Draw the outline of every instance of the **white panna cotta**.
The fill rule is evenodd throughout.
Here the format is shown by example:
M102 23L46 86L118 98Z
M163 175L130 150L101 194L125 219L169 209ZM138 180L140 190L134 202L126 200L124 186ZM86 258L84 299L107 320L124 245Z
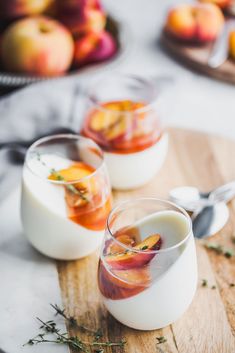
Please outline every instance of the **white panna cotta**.
M158 142L152 146L141 151L132 153L104 152L105 158L106 163L110 177L111 184L113 188L121 190L137 188L149 182L156 174L162 166L167 154L168 146L168 134L164 133Z
M116 100L98 103L90 110L84 120L82 128L82 134L92 139L103 149L106 163L110 177L111 185L113 188L122 190L133 189L142 186L151 180L160 169L166 157L168 146L168 135L162 125L159 111L155 109L154 104L142 101L141 96L140 99L136 101L129 99ZM129 88L133 86L131 83Z
M60 170L68 168L73 161L53 154L40 155L40 161L37 156L26 162L23 170L22 193L21 214L24 231L27 238L34 247L42 253L50 257L63 260L70 260L84 257L91 253L101 244L104 232L104 229L98 230L90 229L72 220L68 217L65 197L66 191L63 185L54 183L48 179L51 170ZM97 205L100 210L106 202L109 195L108 190L102 199L101 204Z
M161 236L161 246L148 264L140 267L141 256L147 256L140 253L133 255L132 260L136 256L135 270L130 268L130 262L125 262L127 268L121 268L121 262L117 263L112 262L112 266L104 255L101 259L101 263L105 268L105 273L99 273L99 285L102 295L103 301L107 309L117 320L126 325L133 328L143 330L150 330L162 328L174 322L184 313L191 303L197 287L197 264L194 237L189 228L189 224L186 216L175 211L166 210L156 213L144 218L141 222L133 225L133 227L137 228L142 241L149 235L157 233ZM150 281L143 280L142 285L137 273L139 273L140 278L148 274ZM118 264L119 270L115 270ZM99 271L102 271L101 266Z

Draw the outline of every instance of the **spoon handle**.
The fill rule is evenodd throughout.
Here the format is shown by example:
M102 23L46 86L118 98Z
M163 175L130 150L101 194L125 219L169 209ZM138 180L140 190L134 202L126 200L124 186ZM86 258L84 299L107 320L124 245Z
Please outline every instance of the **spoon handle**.
M210 200L215 203L222 202L223 202L227 203L235 197L235 181L233 181L219 187L210 193L209 200Z

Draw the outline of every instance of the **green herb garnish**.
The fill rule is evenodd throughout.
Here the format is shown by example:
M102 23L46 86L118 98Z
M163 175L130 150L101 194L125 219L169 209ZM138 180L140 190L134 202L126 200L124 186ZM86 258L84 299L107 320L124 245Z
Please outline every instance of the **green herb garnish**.
M213 243L206 243L205 246L207 249L212 250L218 254L224 255L226 258L230 258L234 256L235 254L233 249L228 248L224 248L222 245Z
M208 283L209 282L205 279L202 279L202 285L201 283L202 287L207 287Z
M161 337L156 337L157 340L157 344L161 344L167 342L167 339L163 336L159 336Z
M85 353L90 353L93 347L95 353L104 353L104 348L109 347L124 347L126 342L123 340L117 342L107 341L103 342L98 340L103 336L100 329L95 331L85 326L79 325L77 321L74 317L67 316L64 309L63 311L59 306L55 304L50 306L56 311L56 315L60 315L67 321L69 325L72 325L94 336L93 342L88 342L83 340L78 336L70 336L67 332L63 332L58 328L56 323L54 320L44 321L39 318L36 319L40 322L40 333L36 336L28 340L28 342L24 345L33 345L43 343L48 343L63 344L77 351Z

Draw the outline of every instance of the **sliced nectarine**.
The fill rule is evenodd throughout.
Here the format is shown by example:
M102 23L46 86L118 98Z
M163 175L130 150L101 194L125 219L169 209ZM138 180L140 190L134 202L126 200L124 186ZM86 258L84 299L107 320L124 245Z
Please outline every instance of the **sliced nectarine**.
M127 270L114 270L111 272L115 275L111 277L111 281L118 286L124 288L132 288L136 286L148 286L150 283L151 278L149 270L146 266L141 268L135 268Z
M124 270L122 271L115 270L115 274L110 273L105 267L100 260L98 270L98 282L99 288L102 294L106 297L114 300L127 298L137 294L141 292L146 289L146 288L150 283L151 278L150 277L149 271L147 267L135 269L131 269L127 271Z
M127 246L131 246L131 247L135 245L135 240L127 234L124 234L117 237L116 236L117 241L118 241L123 244ZM107 253L109 253L113 254L123 252L124 250L123 246L122 246L116 242L115 241L111 241L111 243L108 247L107 249Z
M114 124L119 120L119 114L114 114L101 111L96 111L92 116L91 120L90 121L90 128L93 130L98 132L103 130L107 129Z
M67 168L56 171L57 170L53 171L52 172L48 178L48 179L53 180L60 180L64 181L69 182L75 181L83 178L91 174L94 170L91 166L88 165L81 162L76 162Z
M124 252L114 254L110 254L106 255L106 260L108 264L112 269L123 270L141 267L145 265L150 262L155 255L155 253L152 253L151 250L156 250L160 248L161 238L159 234L155 234L148 237L142 242L132 248L134 250L127 250Z
M96 180L92 177L91 179L85 180L81 182L77 182L73 184L68 184L64 187L66 192L65 195L66 202L69 207L78 207L82 206L87 203L89 198L90 198L90 194L93 195L97 193L97 189ZM48 178L50 180L70 182L76 181L84 178L85 177L90 175L94 170L92 167L82 162L76 162L69 167L65 169L52 171Z
M129 125L127 121L124 117L120 117L119 120L103 132L103 134L106 140L111 141L112 141L118 138L123 138L128 131L128 129Z

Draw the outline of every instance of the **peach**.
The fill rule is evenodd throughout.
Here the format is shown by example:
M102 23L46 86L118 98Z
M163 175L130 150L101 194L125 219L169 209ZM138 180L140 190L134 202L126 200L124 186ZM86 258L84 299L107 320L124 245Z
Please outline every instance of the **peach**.
M106 269L102 262L100 262L98 272L98 282L99 288L102 294L106 297L112 299L122 299L130 297L139 293L146 289L150 285L151 281L151 277L147 267L142 268L118 271L118 270L113 271L113 274L109 273Z
M123 234L116 237L116 240L123 244L127 245L127 246L131 247L135 245L135 240L127 234ZM106 253L111 253L113 254L123 252L123 246L120 244L116 242L111 240L111 241L106 250L108 252Z
M116 43L111 34L105 31L97 32L92 31L80 37L75 41L74 64L75 67L79 67L82 65L89 63L102 61L107 59L113 56L116 52L117 48Z
M57 11L57 15L59 20L66 25L66 26L74 35L84 33L90 31L100 31L104 29L106 22L106 16L98 0L63 0L58 0Z
M51 4L53 0L0 0L1 17L6 18L15 18L23 16L34 15L39 14L47 10Z
M92 177L87 180L82 180L79 182L75 181L85 178L94 172L94 168L93 168L88 165L81 162L76 162L69 167L65 169L54 171L49 175L48 179L57 181L74 182L76 183L66 185L66 201L69 207L78 207L82 206L87 203L90 198L98 192L97 188L96 181L94 177ZM81 197L82 194L85 197Z
M170 34L177 39L184 40L192 42L203 43L209 42L215 40L219 34L224 24L224 17L221 10L215 5L211 4L198 4L192 5L188 4L178 6L170 10L167 17L165 28L166 32Z
M231 5L233 0L198 0L202 3L211 3L216 5L223 9L224 9L230 6Z
M230 33L229 40L229 51L231 58L235 60L235 31L233 31Z
M65 72L70 66L72 61L74 49L74 45L72 37L68 30L61 24L56 21L43 16L37 16L35 17L27 18L17 21L10 26L3 35L2 44L2 58L3 64L6 70L38 76L56 76Z
M108 254L105 258L108 264L112 270L127 270L133 268L138 268L143 266L150 262L155 255L151 250L156 250L160 248L161 242L161 238L159 234L155 234L148 237L143 241L136 246L132 247L133 251L129 250L114 254Z

